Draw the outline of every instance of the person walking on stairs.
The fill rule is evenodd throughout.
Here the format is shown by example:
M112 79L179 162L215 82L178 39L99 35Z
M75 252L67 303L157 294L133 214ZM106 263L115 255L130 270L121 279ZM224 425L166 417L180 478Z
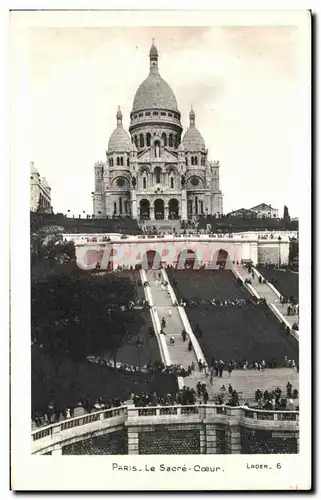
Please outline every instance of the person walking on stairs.
M164 317L162 317L161 322L161 326L163 330L166 326L166 321Z
M170 308L169 307L168 314L169 318L171 318L172 313L172 309Z
M188 351L192 351L192 344L191 339L188 343Z
M187 341L186 340L187 334L185 329L184 328L181 335L182 335L183 342Z

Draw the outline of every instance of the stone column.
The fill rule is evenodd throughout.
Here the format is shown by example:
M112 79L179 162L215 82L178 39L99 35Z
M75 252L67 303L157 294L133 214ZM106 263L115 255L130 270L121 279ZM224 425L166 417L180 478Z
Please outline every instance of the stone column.
M241 452L241 438L240 427L238 426L231 426L229 430L229 437L228 441L229 451L230 454L240 454Z
M137 206L136 191L132 189L131 192L131 216L135 219L137 219L138 215L137 210Z
M153 204L151 204L150 207L150 218L151 220L155 220L155 210Z
M216 439L216 433L215 426L207 423L206 428L206 454L216 454L217 452Z
M138 455L139 453L139 436L138 432L135 431L130 428L128 428L128 454L131 455Z
M166 206L164 202L164 219L167 220L168 220L169 214L169 210L168 203Z
M200 454L205 454L206 452L206 446L205 429L203 428L201 429L200 430Z
M258 262L258 241L250 242L250 257L253 262L253 265L256 266Z
M179 214L182 220L187 220L188 217L187 212L187 199L186 190L184 189L182 190L181 203L181 210Z

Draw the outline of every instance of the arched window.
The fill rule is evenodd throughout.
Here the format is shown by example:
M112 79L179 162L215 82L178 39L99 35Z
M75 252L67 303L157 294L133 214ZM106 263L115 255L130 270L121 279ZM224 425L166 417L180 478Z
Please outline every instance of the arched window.
M186 156L185 161L187 167L188 165L188 160Z
M201 199L200 204L200 213L203 214L204 213L204 209L203 202Z
M151 134L149 133L147 133L146 138L146 145L148 148L151 144Z
M134 142L136 147L138 147L138 138L136 134L134 137Z
M146 182L146 177L144 177L143 180L143 188L146 189L147 181Z
M194 158L192 155L191 160L191 165L194 165Z
M189 200L188 203L188 213L191 214L193 213L193 204L192 200Z
M112 166L114 165L113 160L113 158L110 159L111 163L111 167Z
M167 137L166 133L162 133L162 137L163 143L166 148L167 145Z
M171 177L170 182L171 189L175 188L174 187L174 179L175 178Z
M197 165L198 165L198 159L196 155L194 158L194 164Z
M154 145L155 151L155 157L159 157L160 155L160 143L159 141L155 141Z
M169 147L173 147L173 134L169 134L169 143L168 141Z
M156 167L154 172L155 172L156 183L158 184L161 183L161 169L160 167Z
M120 159L121 158L117 157L117 166L121 165L120 164Z
M114 215L116 215L117 211L117 204L118 203L114 202Z
M127 166L129 166L129 158L127 158Z
M123 166L123 157L121 157L120 160L120 165Z
M195 214L198 215L198 198L199 197L195 196Z
M122 215L122 199L120 196L119 201L119 214Z
M144 138L143 134L140 134L139 139L140 137L140 147L144 147Z
M128 201L125 201L124 206L125 210L125 214L129 214L128 205Z

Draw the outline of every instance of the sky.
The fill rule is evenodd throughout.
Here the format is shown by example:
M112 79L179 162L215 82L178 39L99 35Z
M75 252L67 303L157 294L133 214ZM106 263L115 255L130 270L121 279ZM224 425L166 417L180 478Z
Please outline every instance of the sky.
M187 129L189 122L188 114L192 104L196 117L196 126L204 137L210 160L220 161L220 187L223 193L223 213L242 208L249 208L263 202L270 204L283 216L283 207L287 204L291 217L298 216L298 198L305 169L299 152L302 109L298 96L302 82L298 64L299 45L296 26L157 27L78 27L34 28L30 30L28 67L31 112L29 132L30 156L41 176L46 177L52 189L52 203L55 212L92 213L91 193L94 189L94 162L104 161L109 137L116 126L116 112L119 104L123 113L123 126L128 130L130 113L136 89L149 73L149 50L153 38L158 49L160 74L171 86L177 98L183 129Z

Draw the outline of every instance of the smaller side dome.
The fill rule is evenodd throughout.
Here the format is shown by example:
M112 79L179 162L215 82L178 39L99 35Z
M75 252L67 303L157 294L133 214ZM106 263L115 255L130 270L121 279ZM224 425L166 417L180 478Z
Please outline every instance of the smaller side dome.
M122 114L119 105L116 116L117 122L117 126L111 135L108 144L108 153L115 152L125 152L131 150L131 141L129 135L123 127L122 122Z
M190 151L205 151L205 142L200 132L195 126L195 113L192 107L189 114L190 122L190 126L184 135L182 141L184 148Z
M180 152L184 152L185 150L185 149L182 142L179 144L178 151Z

